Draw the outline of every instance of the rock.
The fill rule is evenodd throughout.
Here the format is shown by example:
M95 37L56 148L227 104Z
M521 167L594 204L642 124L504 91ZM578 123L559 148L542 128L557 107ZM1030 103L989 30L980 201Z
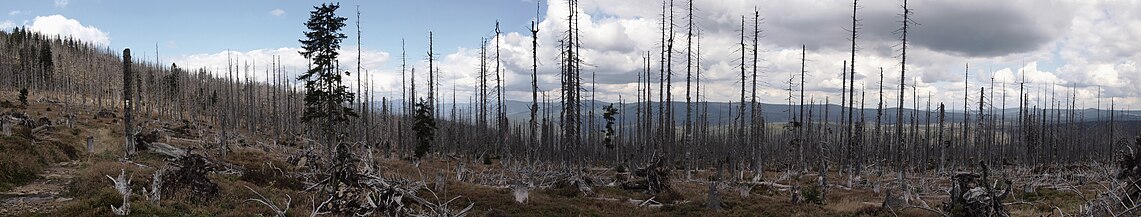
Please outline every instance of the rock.
M529 199L529 190L528 186L520 184L518 185L513 185L512 188L512 193L516 202L524 204L526 204Z

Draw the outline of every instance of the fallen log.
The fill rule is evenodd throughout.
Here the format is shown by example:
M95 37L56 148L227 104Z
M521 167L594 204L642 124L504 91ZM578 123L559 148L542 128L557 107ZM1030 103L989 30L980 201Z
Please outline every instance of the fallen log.
M172 137L167 137L170 139L168 140L174 141L188 143L200 144L204 144L205 142L201 140L197 140L193 139L183 138L171 136Z
M168 144L164 143L157 142L153 142L145 145L149 147L146 149L151 152L159 154L173 158L177 158L186 156L186 151Z

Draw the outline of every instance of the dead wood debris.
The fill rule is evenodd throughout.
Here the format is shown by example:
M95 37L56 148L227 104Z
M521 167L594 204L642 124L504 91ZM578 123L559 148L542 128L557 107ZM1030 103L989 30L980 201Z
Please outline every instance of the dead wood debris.
M621 184L624 189L633 190L645 190L649 193L654 194L669 192L673 190L670 184L670 170L668 166L664 165L664 161L660 157L656 156L651 157L651 161L645 166L636 170L634 174L636 178Z
M1099 184L1103 190L1093 200L1088 200L1086 204L1082 206L1078 216L1136 216L1137 211L1141 209L1141 175L1141 153L1136 152L1141 149L1141 136L1137 136L1134 140L1131 148L1126 139L1122 141L1121 147L1126 147L1118 153L1117 170L1115 177L1107 184ZM1106 173L1110 173L1111 168L1105 168Z
M365 170L359 167L361 158L350 152L350 145L342 144L337 146L335 159L325 174L330 174L311 186L309 190L316 189L330 193L329 201L317 207L318 212L344 216L348 215L365 216L377 215L388 216L465 216L475 203L470 204L465 208L457 210L449 207L451 203L457 201L459 196L445 202L432 202L415 194L422 189L428 190L423 182L398 179L389 179L379 176L375 171Z
M944 203L943 210L951 216L1010 216L1001 201L1010 195L1013 184L1010 180L1004 180L1000 182L993 182L989 181L989 171L985 162L980 162L981 174L971 173L958 173L952 177L952 186L949 201Z
M198 154L191 153L181 157L175 158L163 170L168 171L161 175L161 192L163 198L188 198L202 201L206 201L216 196L218 192L218 185L208 179L206 173L220 170L214 164L204 157Z

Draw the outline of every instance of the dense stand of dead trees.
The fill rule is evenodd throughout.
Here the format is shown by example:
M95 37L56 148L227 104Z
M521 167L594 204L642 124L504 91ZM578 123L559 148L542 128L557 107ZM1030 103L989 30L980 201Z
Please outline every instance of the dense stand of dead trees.
M760 69L761 14L755 10L752 19L741 16L740 55L740 96L735 103L709 103L702 94L700 34L692 2L687 5L685 40L686 106L681 132L676 125L673 96L674 53L682 53L675 46L674 1L662 2L660 50L645 52L632 113L620 102L613 150L602 147L596 106L586 105L585 90L583 71L588 65L582 57L577 0L567 2L569 29L559 35L559 87L540 87L537 25L532 25L531 101L527 121L509 120L505 86L506 75L499 57L499 33L497 24L495 41L482 40L475 95L467 106L457 105L454 92L450 110L443 102L438 71L429 42L427 70L401 66L401 100L373 99L367 79L358 77L361 117L355 130L343 132L372 151L404 157L412 155L411 107L418 95L416 76L427 77L426 97L440 126L432 153L476 158L555 163L580 166L623 166L629 169L653 156L664 156L668 165L691 170L712 168L724 164L730 176L739 179L767 168L787 168L792 171L815 171L840 170L848 175L847 185L856 185L864 167L875 168L881 174L891 170L903 181L907 172L945 172L970 166L979 159L997 166L1001 163L1042 165L1066 162L1108 160L1108 152L1119 149L1117 141L1125 138L1113 98L1109 99L1109 111L1090 118L1077 107L1076 87L1058 97L1057 85L995 80L987 88L965 80L962 112L950 112L946 102L926 102L926 109L920 109L919 95L904 66L900 68L899 95L885 93L882 67L877 94L869 96L857 86L856 57L859 20L855 15L859 6L852 2L851 58L842 63L840 105L826 105L832 96L810 96L804 92L808 49L802 45L798 108L792 109L794 79L790 79L788 116L793 130L780 130L766 121L757 85L766 78ZM132 109L140 121L169 118L214 125L204 130L221 132L211 143L219 149L253 142L242 139L254 134L270 135L276 145L309 147L306 138L318 138L317 132L299 123L303 94L276 57L264 68L265 80L253 79L258 70L253 60L231 60L225 69L183 69L174 64L166 66L136 58L125 66L118 52L89 43L19 29L0 34L0 89L7 91L27 88L42 97L61 101L71 107L83 106L110 111ZM1006 84L1018 84L1016 117L1006 117ZM900 65L905 66L910 8L905 5L901 30ZM898 100L894 108L885 108L884 96ZM875 108L865 107L865 97L876 97ZM124 96L134 98L131 105L118 104ZM129 65L132 75L121 73ZM1080 133L1087 131L1108 132L1104 134ZM995 88L1003 90L999 100ZM910 84L911 96L905 94Z

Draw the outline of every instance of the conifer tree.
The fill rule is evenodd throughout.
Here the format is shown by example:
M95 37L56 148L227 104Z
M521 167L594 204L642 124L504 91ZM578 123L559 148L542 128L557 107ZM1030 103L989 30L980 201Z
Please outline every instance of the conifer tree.
M341 72L336 68L336 63L341 41L347 37L340 32L347 18L336 16L335 12L339 7L339 3L317 5L310 13L310 18L306 23L307 30L305 34L306 38L298 41L302 43L302 49L299 53L312 62L310 68L296 79L305 82L306 93L304 97L305 108L301 118L302 122L319 124L323 134L327 153L331 158L333 153L332 148L336 138L336 125L347 121L349 117L355 117L356 115L352 108L345 107L344 103L353 101L355 94L348 91L346 86L342 84L342 74L349 75L349 71Z

